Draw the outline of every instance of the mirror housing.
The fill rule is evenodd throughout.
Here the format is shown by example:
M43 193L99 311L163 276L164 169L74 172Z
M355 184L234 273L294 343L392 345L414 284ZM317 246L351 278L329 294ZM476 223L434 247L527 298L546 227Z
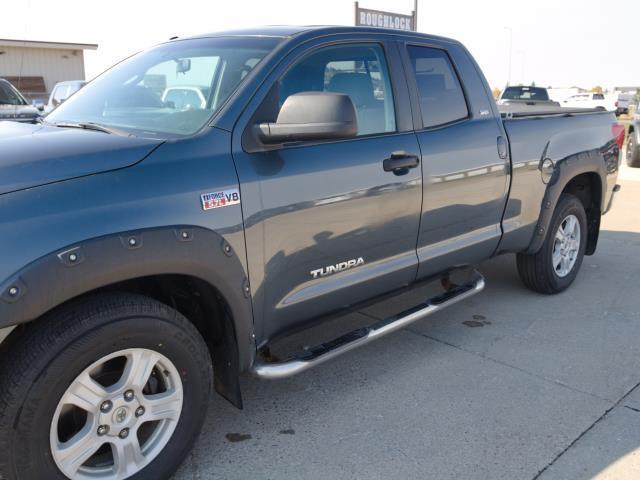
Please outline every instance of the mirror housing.
M271 144L292 141L304 141L354 138L358 132L358 124L355 108L349 96L345 94L328 92L301 92L288 97L281 108L276 122L261 123L255 126L257 135L264 144Z
M179 59L175 60L176 62L176 73L184 73L188 72L191 68L191 59L189 58L185 58L183 59Z

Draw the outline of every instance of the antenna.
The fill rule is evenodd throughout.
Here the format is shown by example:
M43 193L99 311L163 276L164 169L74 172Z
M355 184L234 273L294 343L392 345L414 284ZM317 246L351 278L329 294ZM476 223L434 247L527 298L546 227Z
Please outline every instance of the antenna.
M23 40L23 46L22 50L21 55L20 65L18 73L18 81L16 87L19 91L23 91L21 82L26 46L26 41L28 30L28 24L30 16L30 12L31 0L27 0L27 13L25 17L25 24Z

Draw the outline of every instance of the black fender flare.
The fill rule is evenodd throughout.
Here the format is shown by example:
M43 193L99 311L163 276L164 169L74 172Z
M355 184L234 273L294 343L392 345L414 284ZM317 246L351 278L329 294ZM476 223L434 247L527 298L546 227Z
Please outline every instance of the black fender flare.
M531 254L537 253L541 248L550 225L554 210L562 193L571 180L582 174L589 173L596 173L600 179L601 195L600 204L596 206L599 210L596 215L598 224L589 227L589 240L591 249L595 251L599 230L599 221L601 214L605 207L604 203L605 199L607 173L602 150L596 149L571 155L553 163L553 169L547 184L543 198L539 218L533 238L526 253ZM544 178L544 163L551 160L543 156L540 162L539 168Z
M235 374L249 369L255 358L255 343L252 308L246 271L237 255L220 234L200 227L184 226L168 227L129 231L82 241L39 258L0 284L0 328L29 322L67 301L88 292L120 282L153 275L180 274L197 278L209 284L223 297L229 310L231 324L225 341L235 340L235 344L225 349L224 365ZM215 375L222 374L237 392L237 402L231 399L234 404L240 403L238 380L220 371Z

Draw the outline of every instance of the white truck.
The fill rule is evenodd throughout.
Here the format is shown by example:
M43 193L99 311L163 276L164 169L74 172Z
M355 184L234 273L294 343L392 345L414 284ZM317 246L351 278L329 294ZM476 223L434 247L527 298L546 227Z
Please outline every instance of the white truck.
M568 98L561 103L561 107L578 108L587 108L611 111L616 111L615 99L606 96L602 93L592 92L586 93L579 93Z

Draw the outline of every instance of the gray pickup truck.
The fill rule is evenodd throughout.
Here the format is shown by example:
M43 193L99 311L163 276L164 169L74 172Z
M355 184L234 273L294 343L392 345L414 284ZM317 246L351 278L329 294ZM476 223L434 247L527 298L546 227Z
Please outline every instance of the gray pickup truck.
M482 291L485 280L473 267L492 256L515 252L523 284L537 292L557 294L574 282L584 256L596 251L601 216L609 210L616 184L623 133L612 113L564 110L544 113L512 111L501 116L480 69L463 45L454 40L408 32L346 27L273 27L171 40L132 57L99 76L36 125L0 123L0 323L7 337L0 346L0 478L6 479L165 479L179 466L199 433L212 389L241 409L240 375L274 379L296 374ZM348 311L429 282L443 289L398 315L279 358L269 352L274 341ZM163 101L166 91L199 88L205 102Z

